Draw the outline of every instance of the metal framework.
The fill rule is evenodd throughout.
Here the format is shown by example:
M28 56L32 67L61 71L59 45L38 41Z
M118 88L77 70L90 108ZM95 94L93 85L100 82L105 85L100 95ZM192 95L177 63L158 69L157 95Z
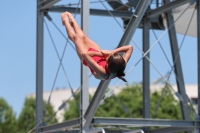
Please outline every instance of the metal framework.
M150 68L149 64L150 64L148 60L145 58L143 58L143 83L142 81L143 87L143 110L144 108L143 114L143 118L150 118ZM149 30L150 25L149 27L149 19L147 18L146 17L143 21L143 52L146 53L148 51L149 47L149 43L150 39L149 40L150 36L149 38L150 35ZM149 128L145 128L144 131L147 131L148 129ZM149 57L149 55L148 53L146 57L150 58Z
M88 79L89 81L88 76L88 68L81 63L81 99L80 104L81 102L80 108L80 112L81 122L80 129L81 133L83 131L84 121L85 121L84 118L85 113L87 108L88 108L89 102L89 87L88 83L89 85ZM84 33L88 36L89 34L89 20L88 22L89 18L89 0L82 0L81 3L81 27ZM90 128L88 127L90 126L86 127L86 128Z
M178 121L172 120L164 120L150 119L150 92L149 90L150 78L149 61L145 58L143 60L143 108L143 119L136 119L114 118L94 118L94 115L105 92L110 82L111 81L101 81L94 96L92 100L89 105L89 101L88 84L87 69L82 66L81 69L81 93L80 118L52 125L46 126L40 125L43 117L42 111L42 107L43 79L43 24L44 14L50 12L60 12L68 11L73 13L77 11L77 13L81 13L81 26L84 32L88 35L88 21L89 15L110 16L110 12L115 17L120 17L124 22L126 29L117 47L129 44L133 35L135 31L138 27L143 27L143 51L144 53L148 52L149 47L149 27L148 25L153 23L152 18L159 17L160 14L165 13L167 20L167 26L174 22L171 12L172 9L179 6L190 2L195 0L178 0L172 1L168 0L164 0L164 5L152 10L151 11L150 6L151 0L128 0L130 5L134 7L137 5L135 12L129 11L129 9L122 4L116 3L116 1L108 2L113 9L114 10L109 10L89 9L89 0L82 0L81 8L64 7L54 6L59 0L37 0L37 41L36 74L36 121L37 128L36 132L57 132L72 127L80 126L80 130L74 131L75 132L90 132L91 125L115 125L135 127L145 127L143 131L150 133L166 133L182 131L189 132L193 130L200 132L200 123L199 119L200 111L200 7L199 0L196 0L197 16L197 25L198 31L197 35L198 41L197 40L198 46L198 114L195 121L191 121L189 117L189 112L187 106L188 99L185 91L183 75L180 59L178 48L176 36L175 26L173 26L168 30L174 65L175 73L180 80L177 80L178 90L183 99L180 103L181 105L182 116L183 120ZM150 130L150 126L155 126L166 127L160 129L154 130ZM147 53L145 57L149 59L149 54ZM162 27L156 27L158 28L163 29ZM158 20L156 23L160 23Z
M42 2L42 0L37 0L37 23L36 42L36 54L37 52L36 57L36 125L43 126L39 124L42 120L43 118L43 104L42 106L43 100L43 28L44 12L42 12L39 10L42 6L38 4Z
M178 78L179 76L179 80L177 80L177 84L179 93L180 93L183 98L183 102L182 100L180 104L181 104L182 118L185 120L189 120L190 118L189 113L186 102L186 97L185 86L182 72L182 68L181 64L180 57L178 50L178 42L177 42L175 26L172 26L172 28L170 28L169 33L168 31L169 35L171 48L172 53L173 61L175 64L174 66L176 75L177 75ZM168 11L170 12L165 13L167 18L167 24L169 28L170 24L174 22L173 15L172 16L172 11ZM170 0L164 0L164 3L170 3Z

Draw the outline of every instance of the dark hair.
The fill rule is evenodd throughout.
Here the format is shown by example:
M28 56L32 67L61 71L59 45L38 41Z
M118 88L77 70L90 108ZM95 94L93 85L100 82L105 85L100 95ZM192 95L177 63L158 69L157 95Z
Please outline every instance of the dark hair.
M126 66L125 60L123 58L119 53L115 53L115 54L109 56L111 57L109 57L107 62L108 64L108 69L109 69L111 73L116 73L118 78L119 78L125 82L127 82L125 78L123 78L125 75L124 71Z

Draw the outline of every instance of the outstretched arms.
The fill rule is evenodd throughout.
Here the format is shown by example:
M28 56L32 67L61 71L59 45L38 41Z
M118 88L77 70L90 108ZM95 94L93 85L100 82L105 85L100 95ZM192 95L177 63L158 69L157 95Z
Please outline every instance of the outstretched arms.
M118 48L114 50L114 53L125 52L124 56L123 56L126 63L129 61L131 55L133 50L133 46L129 45L125 46L123 46Z

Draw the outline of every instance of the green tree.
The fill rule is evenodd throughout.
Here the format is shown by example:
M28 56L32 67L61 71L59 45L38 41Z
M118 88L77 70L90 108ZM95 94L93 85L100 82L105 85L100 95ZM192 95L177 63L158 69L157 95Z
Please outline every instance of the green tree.
M17 126L15 114L12 109L12 107L8 105L6 101L2 98L0 98L0 133L14 133L16 130Z
M119 94L115 96L111 96L111 97L105 100L103 104L99 106L96 112L95 116L108 117L119 117L128 118L132 117L137 118L142 118L142 110L143 112L142 104L143 100L142 99L142 89L141 85L133 84L135 85L128 85L122 89L122 90ZM161 89L161 91L156 91L151 93L150 96L150 106L151 118L170 119L181 119L181 115L179 103L171 92L168 87ZM75 100L71 100L69 104L70 105L68 110L66 111L64 115L64 119L67 120L80 117L79 116L79 111L76 105L76 104ZM156 109L156 106L160 98L162 93L165 93L160 102L160 105L158 109ZM130 113L126 113L122 108L122 104L126 106L128 109ZM121 102L117 102L117 99L121 100L119 101Z
M80 102L80 92L76 94L76 99L74 100L69 101L69 103L66 103L69 105L69 109L66 110L64 114L64 120L70 120L76 118L78 118L80 113L79 108L80 104L79 106ZM91 100L91 96L89 96L89 100Z
M122 108L122 106L118 101L117 103L114 97L112 97L106 100L105 101L103 105L99 107L96 113L96 116L113 117L123 117L128 118L126 117L142 118L143 105L142 102L143 102L142 97L142 87L139 85L133 85L131 86L127 85L117 96L120 100L128 109L130 113L131 114L126 113ZM166 88L162 88L160 92L156 91L151 93L150 96L150 108L151 118L170 119L181 119L181 115L179 103L171 92L167 86ZM164 93L164 95L161 100L159 106L156 110L156 106L160 98L162 93Z
M169 119L180 120L181 118L181 113L179 101L175 99L175 98L168 86L167 86L164 88L159 92L153 92L151 95L151 117L154 118L165 119ZM156 110L156 104L158 104L158 100L160 99L159 109L158 107ZM161 98L162 92L164 94Z
M35 126L36 122L36 116L35 112L36 108L36 102L35 98L26 98L25 101L24 106L21 113L20 114L18 120L18 133L24 133L29 131ZM46 102L43 101L44 113L43 111L44 116L43 120L41 117L41 121L45 122L48 121L48 117L49 118L55 113L51 104L47 106ZM49 124L57 123L57 120L54 116L50 122L49 120ZM46 122L45 124L47 124Z
M72 100L68 102L70 103L66 103L69 105L69 109L66 110L64 114L64 120L70 120L76 118L80 117L79 116L79 112L80 114L79 109L79 105L76 104L79 104L80 100L80 93L77 93L76 96L76 100Z
M110 117L120 117L127 118L134 117L138 118L142 117L142 91L140 86L138 85L130 86L128 85L124 88L123 88L121 92L117 95L113 95L109 98L105 100L103 104L100 106L99 107L95 115L95 116ZM123 110L122 105L126 105L124 106L127 107L130 113L127 113ZM119 100L119 101L117 100L118 98Z

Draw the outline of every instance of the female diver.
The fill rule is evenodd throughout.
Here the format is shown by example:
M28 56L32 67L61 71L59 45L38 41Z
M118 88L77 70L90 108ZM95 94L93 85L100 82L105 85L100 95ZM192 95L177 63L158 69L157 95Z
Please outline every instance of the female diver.
M91 40L84 34L82 30L78 25L71 13L67 12L65 12L61 14L62 23L65 27L69 38L75 45L77 53L80 59L85 66L88 66L95 78L102 80L109 80L114 78L117 77L121 79L125 82L127 82L124 77L125 75L124 71L127 63L132 53L133 49L132 45L123 46L113 50L101 50L101 49L96 43ZM120 53L124 53L124 54L123 58Z

